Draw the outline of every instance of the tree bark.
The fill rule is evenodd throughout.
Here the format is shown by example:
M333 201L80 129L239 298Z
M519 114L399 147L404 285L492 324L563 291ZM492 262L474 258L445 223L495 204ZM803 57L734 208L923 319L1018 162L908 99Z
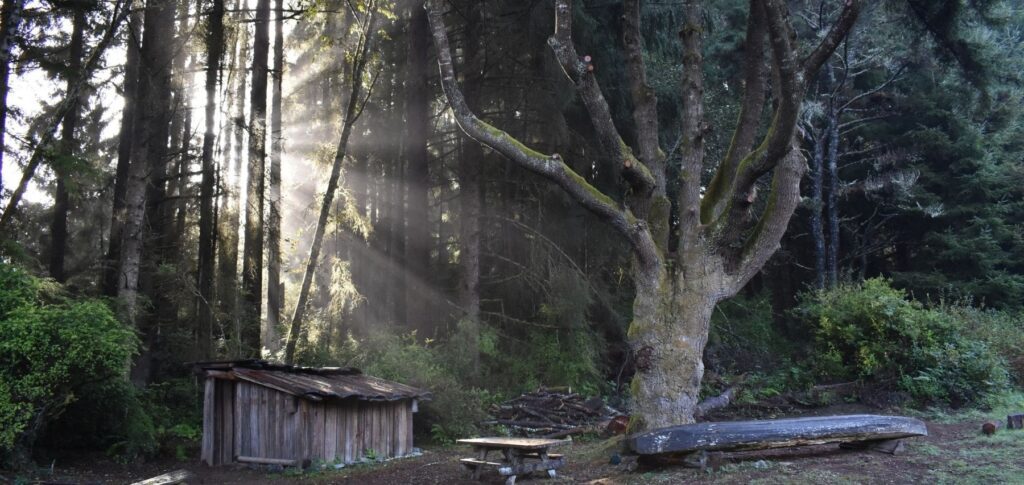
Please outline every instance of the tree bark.
M247 70L245 66L249 56L249 37L246 23L240 21L236 24L234 41L236 49L232 50L230 73L234 83L229 82L227 89L231 99L231 107L234 111L229 122L229 135L225 143L230 146L224 151L230 153L225 157L231 160L229 168L228 182L224 184L226 193L223 203L224 208L222 212L218 260L218 287L217 291L220 316L224 333L230 336L229 340L233 346L230 353L235 357L242 357L240 342L241 334L241 319L238 311L239 295L238 259L239 231L241 208L241 175L243 159L245 155L245 112L247 88ZM242 0L236 0L235 10L242 10Z
M56 178L55 202L51 224L51 237L49 271L52 278L62 283L66 280L65 269L65 259L68 248L68 232L67 223L70 206L70 197L68 185L69 166L73 164L72 159L77 156L78 146L75 135L80 116L82 101L81 96L71 101L71 106L62 123L59 157L53 167ZM73 27L68 56L67 92L72 93L75 85L83 74L81 70L84 50L84 31L86 27L87 13L84 5L73 5Z
M213 356L212 341L214 316L212 306L215 298L213 290L214 276L214 257L215 229L214 210L215 170L213 157L216 140L216 113L217 85L224 45L223 19L224 15L224 0L214 0L209 16L206 42L207 56L205 87L206 92L205 123L201 160L202 168L200 191L199 240L198 257L197 286L199 291L198 314L198 338L199 358L207 359Z
M810 187L810 227L814 250L815 289L824 289L826 284L826 252L825 235L823 221L823 215L825 208L823 196L824 158L824 147L825 139L811 130L808 137L812 150L809 179Z
M147 192L150 187L152 169L165 162L170 119L171 67L173 52L175 5L171 0L148 0L146 6L143 37L140 60L140 75L137 95L140 102L133 133L134 138L125 196L126 214L120 254L118 296L122 302L126 319L132 326L137 326L139 313L138 298L140 270L147 229ZM140 373L133 372L133 379L138 383L146 377L147 369Z
M134 137L132 135L136 117L135 111L139 81L139 62L141 46L141 31L143 19L143 11L138 11L130 14L126 43L126 61L124 69L123 94L124 103L118 140L118 157L115 172L110 229L108 239L108 244L102 276L101 286L105 296L115 297L118 291L119 277L118 272L126 207L125 198Z
M839 145L840 141L839 114L833 100L829 101L828 108L827 132L828 140L828 147L827 162L825 166L825 181L827 185L827 200L825 206L826 215L825 224L827 229L826 246L827 261L826 266L827 280L829 287L835 287L838 283L839 220L838 211L838 193L839 189L838 172Z
M266 167L267 88L269 41L270 0L258 0L254 22L254 33L251 95L250 99L251 115L249 122L249 161L248 168L242 279L242 301L241 344L245 353L258 356L261 351L261 330L264 238L264 210Z
M480 213L483 204L481 188L482 166L484 162L484 154L481 144L470 142L463 144L459 167L460 213L459 261L461 272L459 292L459 301L464 313L460 327L466 338L464 352L468 358L473 378L479 376L480 366L479 338L481 321L480 316ZM480 110L485 50L480 38L481 22L480 8L472 8L469 13L465 27L465 49L469 74L464 85L467 103L471 109Z
M263 339L264 344L272 353L280 350L280 340L278 334L283 304L283 288L280 280L281 262L281 180L283 141L282 120L283 95L282 91L284 62L283 33L283 0L275 0L275 32L272 101L271 132L271 151L269 177L269 206L267 236L268 254L267 326Z

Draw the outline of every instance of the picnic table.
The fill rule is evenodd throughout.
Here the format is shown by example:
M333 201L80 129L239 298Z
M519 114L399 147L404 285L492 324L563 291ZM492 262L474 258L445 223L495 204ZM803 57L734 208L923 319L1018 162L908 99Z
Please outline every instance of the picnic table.
M457 443L471 445L477 455L472 458L465 458L460 460L461 464L470 471L473 479L479 479L481 472L484 468L496 468L499 474L507 477L505 485L514 485L517 475L528 474L535 471L546 471L550 478L556 477L556 469L564 465L564 457L560 454L552 454L548 452L549 448L571 442L566 440L527 438L501 437L483 437L485 438L462 439ZM500 462L487 461L487 455L492 451L498 451L503 455Z

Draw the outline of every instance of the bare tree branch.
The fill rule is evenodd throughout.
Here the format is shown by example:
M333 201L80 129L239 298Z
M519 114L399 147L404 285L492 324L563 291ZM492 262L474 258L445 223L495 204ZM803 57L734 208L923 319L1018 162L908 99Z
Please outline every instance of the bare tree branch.
M651 171L655 180L654 195L659 196L665 195L665 164L666 154L661 150L658 137L659 131L658 124L657 97L654 90L647 82L646 69L642 54L643 42L641 31L641 0L624 0L623 31L623 40L633 108L633 116L636 127L636 143L640 159Z
M750 0L744 57L744 96L739 119L727 152L704 196L701 209L701 221L706 224L718 217L724 208L727 197L733 184L738 167L742 159L749 154L755 143L764 106L767 77L764 61L764 51L763 44L766 34L765 14L762 0Z
M845 0L844 8L830 30L815 49L803 62L802 82L806 83L813 79L824 63L847 36L858 18L862 5L862 0Z
M680 36L682 42L683 70L681 83L682 103L682 135L683 142L680 150L682 161L680 177L679 208L679 234L677 254L696 246L700 231L701 178L705 154L704 136L705 132L704 103L703 105L704 87L702 47L703 19L701 5L696 2L689 2L683 5L684 18Z
M571 38L572 20L572 3L568 0L555 0L555 33L547 40L567 76L574 83L587 110L598 137L598 142L606 153L620 162L624 177L632 186L634 192L647 198L657 187L657 180L650 167L638 160L623 139L614 124L610 110L594 74L594 59L589 56L579 56Z
M615 201L594 187L567 165L558 154L546 155L529 148L505 132L486 123L475 116L468 106L456 80L447 34L440 7L442 0L428 0L425 5L437 53L442 87L458 123L467 135L497 151L522 167L550 180L565 190L572 198L623 234L631 243L642 265L654 267L660 265L660 256L645 222L637 219L628 212L618 207ZM554 38L568 35L565 30L569 25L563 14ZM564 0L558 0L558 8L568 8Z

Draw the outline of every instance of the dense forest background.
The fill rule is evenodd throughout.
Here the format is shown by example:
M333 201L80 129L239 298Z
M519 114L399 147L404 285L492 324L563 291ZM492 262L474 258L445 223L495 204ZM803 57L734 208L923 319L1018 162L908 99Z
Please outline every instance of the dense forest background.
M559 189L463 135L442 94L423 1L352 0L50 1L4 0L0 30L0 163L0 448L9 464L29 459L34 444L101 447L120 457L136 458L196 439L200 396L187 362L258 357L310 365L363 367L369 373L431 388L436 396L416 425L440 442L473 433L490 401L539 386L569 386L627 408L635 364L626 344L634 291L626 241ZM907 403L969 405L1024 378L1024 339L1020 335L1024 290L1024 8L1011 0L894 0L867 4L856 26L811 84L798 123L807 167L800 205L775 256L738 296L718 305L705 358L708 394L742 381L751 400L823 383L860 381L880 390L863 397ZM452 1L445 17L467 101L480 117L544 153L557 153L593 186L622 201L629 191L592 136L595 129L546 42L553 29L552 3L539 0ZM730 126L739 115L747 4L744 0L711 0L703 11L707 151L720 156L729 146ZM648 1L642 11L647 76L658 97L659 144L667 154L669 173L678 172L681 120L679 27L682 1ZM628 138L636 133L622 51L622 4L607 0L577 0L574 19L576 48L589 56L617 125ZM824 37L843 2L790 0L791 22L802 40Z

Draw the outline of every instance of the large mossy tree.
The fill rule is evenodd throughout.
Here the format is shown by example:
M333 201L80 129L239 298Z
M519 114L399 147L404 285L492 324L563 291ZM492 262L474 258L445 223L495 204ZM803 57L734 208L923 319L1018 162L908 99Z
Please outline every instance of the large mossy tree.
M704 111L703 12L701 2L686 3L679 32L682 50L680 169L677 194L667 193L668 159L659 142L657 96L646 80L639 0L624 0L623 42L636 134L632 147L619 132L593 70L596 60L577 52L572 39L573 8L571 0L555 0L555 30L548 43L587 109L599 145L613 161L629 189L619 201L592 186L557 154L544 154L531 149L507 133L480 120L468 107L457 82L440 0L426 2L434 41L437 51L443 89L461 128L471 137L564 189L570 196L616 230L628 241L634 257L632 272L636 293L628 339L636 370L632 385L634 431L694 421L704 369L703 358L711 314L717 303L736 294L758 271L775 251L800 198L799 183L806 167L800 152L794 148L796 125L807 84L852 28L862 6L858 0L847 1L830 31L806 57L801 58L785 2L778 0L750 0L745 46L743 102L732 140L709 185L704 185L706 120ZM769 91L771 99L770 125L762 127ZM758 195L761 179L771 179L765 195Z

